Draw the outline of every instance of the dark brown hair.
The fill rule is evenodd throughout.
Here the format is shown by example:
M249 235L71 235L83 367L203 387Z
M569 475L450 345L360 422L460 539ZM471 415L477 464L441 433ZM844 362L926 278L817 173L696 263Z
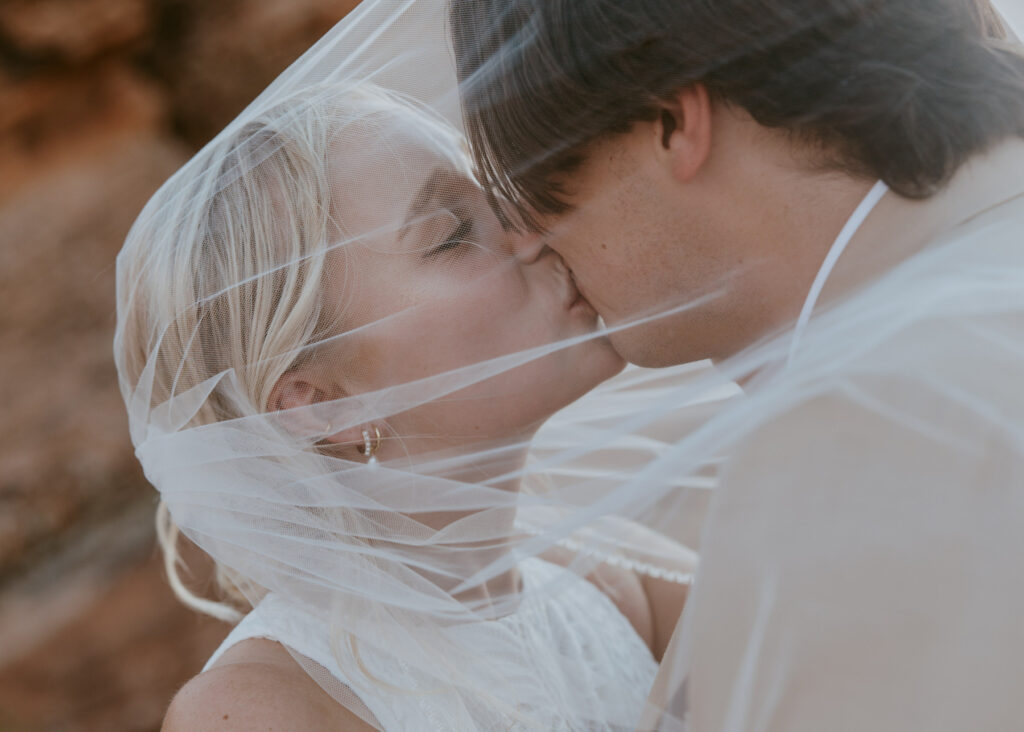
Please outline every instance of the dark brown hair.
M831 154L833 164L851 174L882 178L896 193L919 199L937 192L969 156L1008 136L1024 134L1024 56L987 0L450 0L452 31L467 128L479 175L495 196L513 203L527 224L535 225L534 213L557 213L566 209L557 180L582 162L586 145L600 137L628 131L634 122L656 118L660 101L689 84L703 83L715 99L744 108L759 124L785 130Z

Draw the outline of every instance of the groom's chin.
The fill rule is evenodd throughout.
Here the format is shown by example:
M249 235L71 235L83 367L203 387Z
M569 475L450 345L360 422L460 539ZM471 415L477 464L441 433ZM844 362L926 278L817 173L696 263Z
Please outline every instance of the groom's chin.
M657 339L657 329L646 327L637 327L611 333L609 337L613 348L623 360L634 365L649 368L658 368L674 365L679 362L675 360L671 350L666 348L664 342Z
M655 323L650 323L614 332L609 335L609 339L615 351L627 362L637 366L648 368L663 368L705 359L708 355L700 355L697 349L690 347L681 347L672 333Z

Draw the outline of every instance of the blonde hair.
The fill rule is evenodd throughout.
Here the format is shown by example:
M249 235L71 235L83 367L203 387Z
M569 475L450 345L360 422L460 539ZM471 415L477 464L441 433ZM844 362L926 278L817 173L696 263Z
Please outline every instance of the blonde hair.
M273 387L283 375L312 357L317 343L337 332L343 323L336 300L329 302L323 286L331 238L343 229L332 215L330 150L338 135L353 124L395 115L411 105L369 84L352 87L326 84L311 87L215 140L178 173L154 196L135 224L118 259L118 328L114 349L124 396L129 405L144 376L152 381L149 409L229 372L233 390L215 388L188 424L194 426L267 412ZM180 577L179 531L163 501L156 514L157 533L171 587L182 602L200 612L232 622L264 591L217 563L215 581L225 602L208 600L190 591Z

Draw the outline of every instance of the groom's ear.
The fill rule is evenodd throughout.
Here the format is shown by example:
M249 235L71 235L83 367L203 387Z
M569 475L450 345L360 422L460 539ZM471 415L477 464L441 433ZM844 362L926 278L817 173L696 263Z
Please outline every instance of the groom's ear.
M680 90L662 104L658 121L653 125L659 148L658 153L669 167L671 174L678 182L685 183L693 179L701 169L708 157L711 145L712 107L709 93L703 84L693 84Z

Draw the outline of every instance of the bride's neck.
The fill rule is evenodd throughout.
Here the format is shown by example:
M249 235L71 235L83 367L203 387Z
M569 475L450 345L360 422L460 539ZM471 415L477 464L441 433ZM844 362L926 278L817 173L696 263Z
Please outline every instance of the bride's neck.
M423 548L423 554L436 554L436 566L446 568L445 572L420 571L423 575L449 592L463 581L501 560L512 548L519 536L516 527L517 495L520 491L529 441L520 440L514 445L496 445L487 449L469 448L455 455L449 464L453 466L440 477L455 483L479 487L494 497L486 509L435 511L415 514L415 520L435 532L436 541ZM468 604L486 603L518 594L520 583L518 570L514 567L454 595L456 599ZM473 455L474 459L461 462L458 457Z

